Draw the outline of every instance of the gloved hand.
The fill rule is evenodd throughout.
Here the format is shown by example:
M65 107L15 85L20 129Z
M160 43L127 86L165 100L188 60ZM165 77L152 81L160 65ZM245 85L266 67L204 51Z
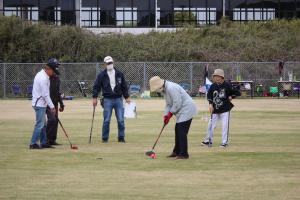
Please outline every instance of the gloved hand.
M59 111L62 112L64 111L64 107L66 107L64 105L60 105Z
M173 113L169 112L168 113L168 114L164 116L164 124L168 124L173 115Z

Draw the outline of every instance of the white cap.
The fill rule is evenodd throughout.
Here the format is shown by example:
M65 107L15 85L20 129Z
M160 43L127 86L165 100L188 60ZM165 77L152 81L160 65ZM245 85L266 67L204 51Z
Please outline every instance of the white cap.
M104 63L109 63L113 62L113 60L111 56L106 56L104 59Z

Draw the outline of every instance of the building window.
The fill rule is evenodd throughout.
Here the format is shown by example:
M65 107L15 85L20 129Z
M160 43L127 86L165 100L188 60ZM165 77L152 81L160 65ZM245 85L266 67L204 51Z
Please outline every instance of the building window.
M81 26L84 27L99 27L100 21L100 12L99 12L97 7L82 7L81 12Z
M95 0L82 0L81 14L80 17L81 18L80 23L81 27L99 27L100 25L100 8L99 1Z
M5 7L4 10L4 16L17 16L22 18L23 19L33 21L38 21L38 7Z
M75 0L60 0L61 16L61 23L64 24L75 25L76 23L75 3Z
M50 23L53 23L57 25L61 25L61 19L60 6L57 1L58 0L39 0L39 16L40 20Z
M297 15L296 13L297 16L295 17L300 18L300 0L297 0L297 4L296 2L297 6L297 9L296 7L297 11Z
M254 21L252 20L261 21L272 20L276 18L293 18L298 16L296 11L297 7L297 0L270 0L266 1L260 0L228 0L229 8L231 13L230 18L235 21Z
M158 0L158 8L157 12L158 20L158 26L183 26L187 24L193 25L197 26L207 24L216 24L219 19L221 18L222 14L222 0Z
M133 8L137 8L137 26L140 27L155 27L155 0L132 0L132 6Z
M233 20L236 21L262 21L271 20L275 19L275 12L276 12L275 8L234 8L233 13Z
M117 7L116 10L116 21L117 26L126 27L136 27L137 25L137 8L129 7Z
M174 25L177 26L182 26L190 24L194 22L195 22L196 18L195 14L190 12L190 10L191 9L182 7L182 8L175 7L174 10Z
M115 1L117 0L98 0L99 7L98 9L100 12L100 26L113 27L117 26L116 25L116 16L115 7L116 9Z
M297 12L296 14L297 8L297 1L299 0L280 0L279 7L279 17L282 18L293 19L291 18L297 17Z
M5 16L11 16L13 15L18 16L26 20L35 21L41 20L59 25L62 24L76 24L75 7L75 0L4 0L4 12L3 12Z
M154 20L155 22L155 17L154 13L155 9L155 0L116 0L116 26L121 27L154 27L155 25Z
M22 0L24 1L18 0L4 0L3 9L3 15L6 16L17 16L22 18L23 19L33 21L37 21L39 20L38 11L38 4L37 0L30 0L32 1L26 0Z
M173 24L173 4L172 0L157 0L157 25L160 26L172 26Z
M275 19L275 14L276 10L275 9L278 4L275 2L270 1L269 0L268 5L264 2L266 1L258 0L247 0L247 7L245 11L246 13L245 19L243 20L252 21L263 21Z
M190 8L191 14L192 16L196 16L196 25L199 26L197 25L215 24L217 21L216 14L217 10L216 7L207 7L207 1L205 0L190 0Z
M202 8L203 9L199 9L201 10L197 12L198 16L198 20L197 18L198 24L202 25L200 24L216 24L218 20L217 19L217 8L206 8L205 10Z
M155 0L115 0L111 1L103 0L82 0L81 19L81 26L86 27L140 27L155 27Z
M39 21L44 21L48 23L60 25L65 24L76 25L76 12L82 27L155 27L155 20L156 18L158 27L179 27L187 25L199 26L209 24L217 24L223 14L223 2L225 1L226 16L229 16L232 21L261 21L272 20L276 18L300 18L300 0L2 0L3 2L3 8L0 13L6 16L17 16L34 22ZM81 2L81 9L76 11L75 2ZM157 1L157 10L155 10L155 2Z
M115 26L115 5L114 1L100 0L82 0L81 17L81 23L80 23L82 27L94 27Z
M207 23L210 24L217 24L218 21L222 18L223 14L223 0L207 0L207 14L206 12L207 18Z

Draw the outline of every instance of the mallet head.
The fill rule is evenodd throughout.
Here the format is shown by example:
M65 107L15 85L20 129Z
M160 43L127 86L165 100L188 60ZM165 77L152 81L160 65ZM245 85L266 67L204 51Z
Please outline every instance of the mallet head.
M154 153L149 156L153 159L156 159L156 154Z
M146 157L147 156L151 156L154 152L154 154L156 153L152 150L150 151L145 152Z
M73 145L72 144L71 149L76 150L78 150L78 147Z

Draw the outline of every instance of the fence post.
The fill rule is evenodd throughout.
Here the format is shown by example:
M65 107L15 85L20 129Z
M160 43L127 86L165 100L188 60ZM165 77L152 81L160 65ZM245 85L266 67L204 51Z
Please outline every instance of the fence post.
M194 64L190 63L190 83L191 87L190 91L193 92L193 65Z
M3 98L6 98L6 66L7 65L3 64Z
M146 64L144 61L143 68L143 90L146 91L146 85L147 87L146 78L147 80L146 73Z
M99 73L99 63L97 62L95 66L95 70L96 74L95 78L97 78L97 76Z

